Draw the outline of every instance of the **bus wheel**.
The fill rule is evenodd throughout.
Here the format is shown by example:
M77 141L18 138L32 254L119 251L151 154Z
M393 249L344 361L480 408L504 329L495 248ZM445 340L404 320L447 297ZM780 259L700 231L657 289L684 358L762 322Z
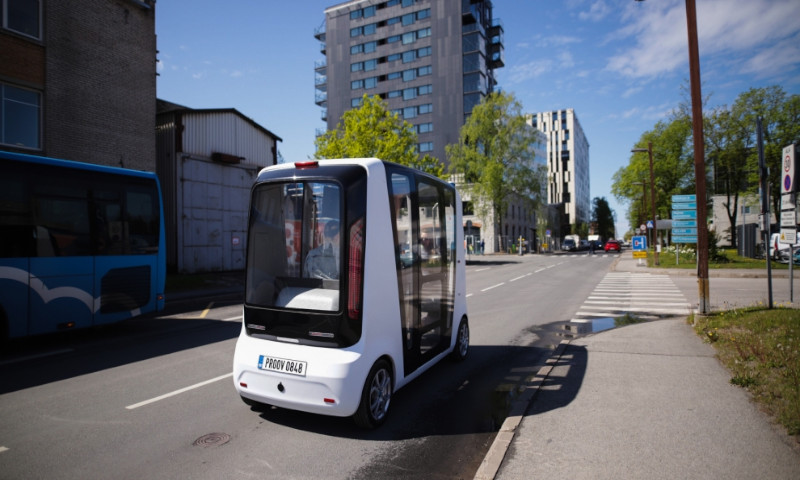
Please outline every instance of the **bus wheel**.
M463 361L467 356L469 349L469 328L467 319L465 316L460 323L454 348L451 354L452 358L457 361Z
M381 359L376 362L368 375L363 389L360 403L358 409L353 417L356 424L363 428L374 428L383 424L387 416L392 394L393 388L392 372L389 364L386 360Z

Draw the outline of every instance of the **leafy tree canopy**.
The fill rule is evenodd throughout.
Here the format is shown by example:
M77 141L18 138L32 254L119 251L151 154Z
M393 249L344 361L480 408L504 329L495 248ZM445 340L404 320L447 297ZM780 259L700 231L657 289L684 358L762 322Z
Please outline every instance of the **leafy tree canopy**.
M484 98L473 110L461 129L458 143L446 146L451 173L464 175L466 182L470 183L473 193L487 201L475 203L484 207L481 216L485 216L486 209L491 208L496 214L495 219L499 224L502 213L506 211L509 198L513 195L530 203L534 209L541 200L541 191L547 170L537 168L534 163L534 145L536 141L536 130L527 123L520 103L510 94L495 92Z
M360 107L346 111L336 128L320 136L315 140L316 150L314 157L318 159L331 158L364 158L373 157L423 170L444 179L444 166L436 159L428 155L420 157L417 151L417 137L412 125L404 120L400 120L397 114L389 111L388 106L380 97L364 95Z

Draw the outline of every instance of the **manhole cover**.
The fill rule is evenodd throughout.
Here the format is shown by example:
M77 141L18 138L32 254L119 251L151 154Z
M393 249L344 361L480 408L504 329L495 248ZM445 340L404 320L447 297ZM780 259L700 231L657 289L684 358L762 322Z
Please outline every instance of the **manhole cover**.
M210 433L200 437L193 442L193 446L209 447L222 445L231 440L231 436L225 433Z

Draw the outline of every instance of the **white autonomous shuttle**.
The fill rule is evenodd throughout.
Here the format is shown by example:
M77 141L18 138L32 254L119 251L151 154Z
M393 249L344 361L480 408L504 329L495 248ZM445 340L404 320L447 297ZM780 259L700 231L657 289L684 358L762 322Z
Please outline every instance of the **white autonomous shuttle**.
M252 190L247 243L246 286L243 326L236 345L233 366L234 386L245 403L255 407L267 405L333 416L351 416L362 427L373 428L385 422L393 392L448 355L462 361L470 349L465 289L465 260L461 202L454 186L420 171L376 159L312 160L262 169Z

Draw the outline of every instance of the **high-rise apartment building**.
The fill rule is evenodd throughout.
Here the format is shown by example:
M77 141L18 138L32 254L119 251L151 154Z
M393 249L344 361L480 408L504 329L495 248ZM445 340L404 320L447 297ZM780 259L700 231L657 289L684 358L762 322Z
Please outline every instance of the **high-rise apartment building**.
M548 170L547 193L547 201L551 204L563 204L565 217L561 230L562 234L568 233L567 225L573 228L580 223L589 223L591 218L590 180L589 163L589 145L573 108L555 111L531 114L528 121L532 126L547 134L547 166Z
M325 26L315 33L326 59L315 65L316 103L323 108L322 118L326 121L328 129L334 129L346 111L359 106L364 94L379 96L388 103L388 107L414 126L418 136L418 150L421 155L428 154L446 163L445 145L458 142L460 128L475 105L495 88L494 69L503 66L502 25L493 17L491 0L352 0L325 9Z

